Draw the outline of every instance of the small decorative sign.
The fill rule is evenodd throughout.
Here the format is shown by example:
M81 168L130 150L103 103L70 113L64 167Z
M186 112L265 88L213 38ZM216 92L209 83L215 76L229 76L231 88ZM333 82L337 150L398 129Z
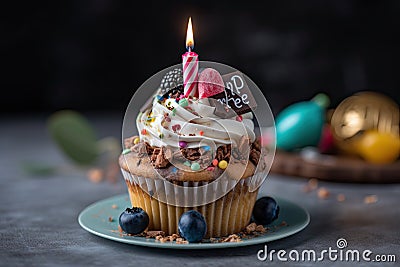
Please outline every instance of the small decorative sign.
M243 114L249 112L253 109L256 108L257 104L241 72L238 71L223 75L222 75L225 85L225 91L215 95L210 98L210 104L216 108L214 113L218 116L223 118L227 118Z

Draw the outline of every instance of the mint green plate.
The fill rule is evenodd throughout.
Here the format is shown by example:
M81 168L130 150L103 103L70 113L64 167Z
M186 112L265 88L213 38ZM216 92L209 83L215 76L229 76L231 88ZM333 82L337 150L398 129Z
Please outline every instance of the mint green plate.
M80 225L86 230L91 233L107 239L125 243L143 246L174 249L202 249L223 248L245 246L268 242L284 238L299 232L307 226L310 220L310 216L306 210L289 201L279 198L275 198L280 207L280 213L278 219L268 226L271 230L259 236L248 239L244 239L240 242L235 242L213 243L209 242L182 244L177 244L174 242L168 242L162 243L152 238L147 239L144 237L129 236L122 234L118 231L118 220L119 216L125 209L131 205L127 194L113 197L96 202L85 208L79 215L78 220ZM282 225L283 220L288 225ZM112 220L108 220L111 216Z

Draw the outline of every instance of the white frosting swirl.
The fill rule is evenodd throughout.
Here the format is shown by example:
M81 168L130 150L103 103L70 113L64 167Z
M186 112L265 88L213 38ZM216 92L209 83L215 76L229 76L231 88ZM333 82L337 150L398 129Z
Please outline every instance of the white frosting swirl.
M187 107L183 107L178 104L175 99L167 99L164 101L159 101L155 96L152 108L138 115L137 120L137 126L141 140L147 141L150 145L159 147L164 146L179 147L179 141L185 141L189 148L202 146L203 145L213 144L217 147L224 144L238 145L242 136L247 136L253 143L255 139L254 125L252 120L253 116L251 112L242 115L242 121L238 121L235 117L225 119L214 115L215 107L210 106L209 102L206 98L194 101L190 100ZM165 114L168 114L167 119Z

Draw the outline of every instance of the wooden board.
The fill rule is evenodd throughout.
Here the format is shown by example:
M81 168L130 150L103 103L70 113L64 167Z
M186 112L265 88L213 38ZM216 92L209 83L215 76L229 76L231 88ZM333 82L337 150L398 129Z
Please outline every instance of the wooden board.
M394 163L385 165L377 165L368 163L361 159L347 156L327 155L323 155L316 153L292 153L280 151L277 151L271 169L271 173L275 173L310 178L314 178L331 181L340 182L373 183L400 183L400 159Z

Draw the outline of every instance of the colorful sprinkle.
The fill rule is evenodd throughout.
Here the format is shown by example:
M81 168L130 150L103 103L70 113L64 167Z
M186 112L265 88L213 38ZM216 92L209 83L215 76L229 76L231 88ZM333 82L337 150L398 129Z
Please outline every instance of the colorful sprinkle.
M124 155L125 155L131 152L131 150L129 149L124 149L122 153Z
M162 133L161 134L160 132L159 137L161 140L164 136L164 134Z
M179 146L180 148L184 148L187 147L187 142L183 141L179 141Z
M196 162L195 162L191 164L191 170L196 171L200 169L200 164Z
M215 167L210 166L209 168L208 166L206 170L209 171L214 171Z
M156 96L156 97L158 101L161 101L165 98L163 96L159 95Z
M182 107L187 107L188 105L189 104L187 99L185 98L179 100L179 105Z
M228 165L227 161L223 160L222 160L218 163L218 167L222 169L226 169Z
M242 122L243 119L241 115L239 115L236 117L236 121Z
M146 129L142 129L141 132L142 135L146 135L147 134L147 130Z
M172 111L172 115L175 116L176 114L176 108L173 108Z
M192 164L188 161L184 161L186 162L182 163L186 166L191 167Z
M212 164L213 166L217 166L219 162L217 159L213 159Z
M177 172L177 168L175 167L173 167L172 170L173 173L176 173Z
M138 144L140 142L140 138L138 137L136 137L133 142L134 144Z
M199 134L201 136L205 135L204 134L204 131L200 131Z
M210 146L205 146L202 148L206 151L209 151L211 149Z

